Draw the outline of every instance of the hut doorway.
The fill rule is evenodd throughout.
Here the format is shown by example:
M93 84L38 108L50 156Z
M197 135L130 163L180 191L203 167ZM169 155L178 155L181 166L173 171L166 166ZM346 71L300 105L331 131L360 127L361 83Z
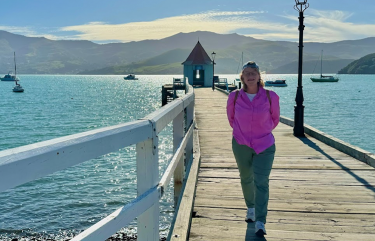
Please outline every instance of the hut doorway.
M197 85L204 86L205 75L204 75L205 73L203 69L196 69L198 70L194 70L193 77L193 85Z
M204 86L204 78L205 80L204 74L204 70L195 70L193 76L193 85L199 85Z

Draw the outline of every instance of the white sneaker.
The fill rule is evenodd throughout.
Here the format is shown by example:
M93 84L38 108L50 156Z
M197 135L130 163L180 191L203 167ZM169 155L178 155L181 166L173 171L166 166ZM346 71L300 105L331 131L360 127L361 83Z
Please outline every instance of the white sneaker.
M255 220L255 208L248 208L247 211L247 213L245 221L248 222L254 222Z
M267 234L265 228L265 224L263 222L257 221L255 224L255 234L259 236L263 236Z

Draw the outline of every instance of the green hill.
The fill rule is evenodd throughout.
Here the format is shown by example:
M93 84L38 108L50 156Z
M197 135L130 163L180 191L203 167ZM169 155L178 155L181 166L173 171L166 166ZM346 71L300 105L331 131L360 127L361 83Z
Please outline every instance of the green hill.
M14 34L0 30L0 75L14 69L13 52L16 52L17 74L127 74L131 72L138 74L181 74L183 70L181 63L185 61L199 39L200 42L208 54L216 51L215 66L215 74L237 74L243 52L244 61L253 60L260 65L262 70L272 71L272 73L295 73L297 64L293 63L298 60L298 42L262 40L236 34L220 34L204 31L200 31L188 33L181 33L159 40L147 40L135 42L121 43L97 44L89 41L77 40L51 40L44 38L30 37ZM367 54L373 53L375 42L375 37L358 40L352 40L329 43L316 43L308 42L304 43L304 72L310 68L308 62L320 59L320 53L323 48L326 56L335 61L326 61L324 65L324 72L331 72L336 69L341 69L348 64L347 59L357 59Z
M338 72L340 74L375 74L375 53L371 53L373 54L369 54L359 59L352 62Z
M175 49L162 54L155 57L150 58L144 61L134 62L130 64L126 65L121 65L113 66L95 70L83 71L78 74L95 75L112 74L121 75L125 75L131 73L136 73L137 75L148 74L182 74L183 69L181 64L186 58L190 54L191 50L185 49Z

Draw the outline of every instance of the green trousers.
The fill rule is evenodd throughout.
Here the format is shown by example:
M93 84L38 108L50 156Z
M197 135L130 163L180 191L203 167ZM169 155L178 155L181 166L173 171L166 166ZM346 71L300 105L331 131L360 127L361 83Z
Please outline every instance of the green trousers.
M249 208L255 208L255 220L266 223L266 219L269 199L269 177L272 167L276 149L274 144L264 151L258 154L251 148L245 145L240 145L233 137L232 142L232 149L236 160L240 175L242 189L246 205Z

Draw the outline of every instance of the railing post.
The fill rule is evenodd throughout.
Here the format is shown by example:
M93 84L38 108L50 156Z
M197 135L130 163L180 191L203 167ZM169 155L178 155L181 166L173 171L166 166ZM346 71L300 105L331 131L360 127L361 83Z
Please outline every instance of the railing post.
M162 89L162 106L166 105L168 101L168 95L167 90L163 84Z
M185 87L185 94L186 94L188 89L187 84L188 80L187 82L187 77L184 77L183 79L183 83Z
M177 205L179 197L181 192L183 181L185 169L184 167L183 156L181 156L181 158L178 162L178 164L174 172L174 207L177 208ZM184 128L183 124L184 118L184 112L181 112L173 121L173 152L175 153L184 136Z
M158 138L154 134L154 138L147 140L143 142L139 142L136 146L137 168L137 194L138 196L142 194L151 188L157 186L159 181L158 158ZM142 241L159 241L159 201L157 198L152 206L146 211L138 217L137 222L137 240Z
M175 77L174 79L173 77L173 87L172 85L173 89L173 100L177 98L176 87Z
M186 130L188 130L190 126L193 122L194 114L194 102L196 101L192 101L186 108ZM186 164L187 166L192 159L193 153L193 136L192 134L186 146Z

